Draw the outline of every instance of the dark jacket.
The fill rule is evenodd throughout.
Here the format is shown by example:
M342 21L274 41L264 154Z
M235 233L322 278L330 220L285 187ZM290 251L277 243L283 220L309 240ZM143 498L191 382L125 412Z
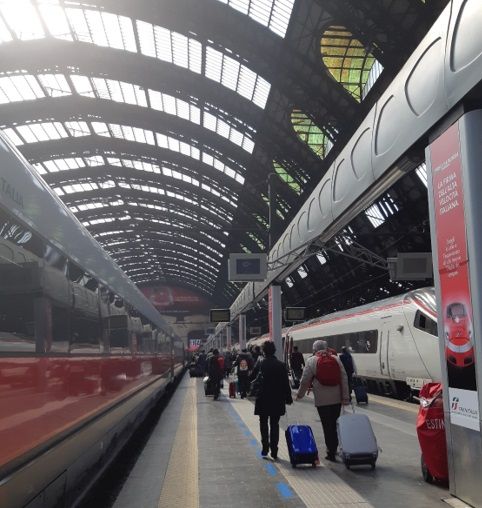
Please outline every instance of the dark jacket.
M207 365L207 371L208 375L211 380L221 380L224 376L224 369L222 369L218 360L219 356L212 355L208 358Z
M286 365L274 356L268 356L262 359L260 358L256 364L250 377L251 381L255 379L260 369L263 374L263 382L260 395L256 398L254 415L280 416L285 414L286 410L285 404L290 404L293 402Z
M290 358L290 364L293 370L297 371L301 371L305 365L304 358L302 353L298 351L295 351L291 353Z
M236 367L237 372L236 372L239 377L240 373L242 375L247 375L253 368L253 363L254 365L253 359L250 353L246 353L240 352L242 353L239 353L232 367ZM240 365L243 359L244 361L245 359L247 366L247 370L245 371L241 371L240 369Z
M344 352L339 355L339 357L343 365L348 376L351 377L354 373L355 369L354 368L353 358L349 352Z

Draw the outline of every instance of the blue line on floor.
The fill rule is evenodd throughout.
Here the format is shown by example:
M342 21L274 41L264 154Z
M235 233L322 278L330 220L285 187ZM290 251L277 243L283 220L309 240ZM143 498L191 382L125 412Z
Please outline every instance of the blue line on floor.
M250 440L250 444L255 447L258 447L258 441L254 438Z
M273 464L269 463L265 464L265 466L267 473L271 476L276 476L277 472L277 470Z
M294 495L292 491L289 486L286 483L280 482L278 483L277 484L277 488L281 496L286 499L294 497Z

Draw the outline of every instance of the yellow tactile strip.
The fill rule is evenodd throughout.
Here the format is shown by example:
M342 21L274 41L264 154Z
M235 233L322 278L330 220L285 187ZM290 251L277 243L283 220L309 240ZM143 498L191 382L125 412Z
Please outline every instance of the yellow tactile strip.
M175 437L159 501L158 508L172 508L176 507L189 508L199 508L198 460L197 425L197 400L195 378L188 380L187 391L184 401L178 428Z
M340 506L348 508L374 508L370 504L344 481L322 464L316 468L294 469L290 467L288 453L285 440L281 438L279 444L279 456L282 460L275 463L279 471L306 506L308 508L331 508L335 506ZM258 437L258 417L253 415L253 407L247 400L229 399L232 405L246 425L254 435Z

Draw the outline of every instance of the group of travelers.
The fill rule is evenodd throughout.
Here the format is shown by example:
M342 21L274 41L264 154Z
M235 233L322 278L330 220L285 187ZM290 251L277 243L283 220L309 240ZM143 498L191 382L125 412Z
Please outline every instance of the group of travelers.
M250 392L250 388L255 382L259 387L256 394L254 414L259 416L259 422L262 446L261 455L266 457L269 452L275 461L278 455L279 431L279 420L286 412L286 405L293 404L292 386L297 390L294 400L301 400L311 389L314 397L314 403L322 424L326 448L326 460L335 461L338 442L336 423L341 411L342 406L350 403L354 376L356 372L354 361L347 347L343 347L340 355L329 349L325 340L318 340L313 343L312 349L313 355L306 360L295 345L289 359L291 374L294 383L290 386L287 365L276 358L274 342L268 341L264 342L261 349L258 345L250 351L244 349L236 355L228 351L222 356L217 349L212 349L206 356L203 351L198 357L197 362L205 363L205 369L213 388L214 400L219 398L221 380L235 370L238 380L238 388L241 398L247 397ZM326 384L320 374L320 368L326 371L325 376L333 375L329 371L335 367L337 378ZM327 359L324 367L320 357Z

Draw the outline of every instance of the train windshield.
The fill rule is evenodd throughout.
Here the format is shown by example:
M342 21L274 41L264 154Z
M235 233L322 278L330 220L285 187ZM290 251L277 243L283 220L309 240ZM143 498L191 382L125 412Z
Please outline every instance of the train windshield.
M435 292L434 288L424 288L422 289L418 289L411 292L407 295L405 299L412 302L423 312L435 320L437 319L437 310L436 303Z

